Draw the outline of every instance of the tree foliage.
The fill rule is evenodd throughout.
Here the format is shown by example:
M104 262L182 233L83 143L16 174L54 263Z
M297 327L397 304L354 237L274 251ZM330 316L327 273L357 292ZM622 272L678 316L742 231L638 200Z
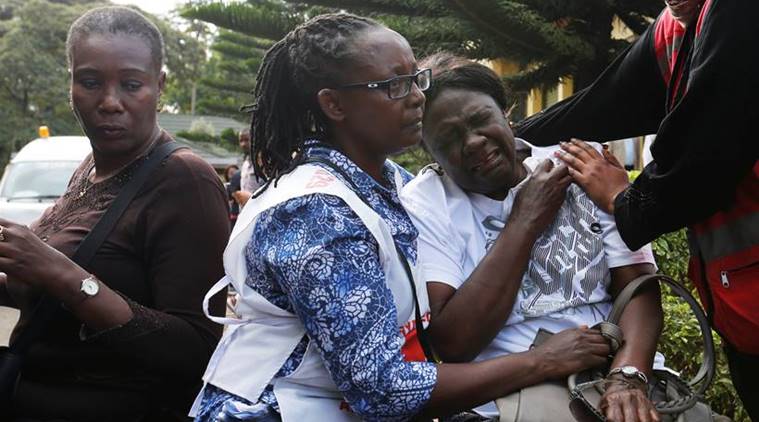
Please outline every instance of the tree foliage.
M41 0L33 0L26 2L9 2L4 4L0 46L0 119L4 123L0 127L0 161L5 161L12 150L35 137L37 126L46 124L54 134L71 134L80 133L68 105L68 76L64 45L69 24L85 9L81 6L71 6L51 3Z
M10 153L35 137L37 126L47 125L53 135L73 135L81 133L69 106L69 76L65 50L65 41L69 27L76 18L91 8L109 3L102 1L72 0L0 0L0 120L4 123L0 128L0 163L7 161ZM189 108L189 100L183 103L181 91L196 79L205 62L205 48L193 33L178 30L171 23L146 14L161 29L166 45L166 65L169 75L169 82L162 101L179 109Z
M195 2L184 9L183 16L202 20L230 30L265 39L278 40L296 25L321 12L345 10L374 17L405 36L419 56L442 50L447 50L475 59L506 59L519 65L522 71L508 80L514 90L523 91L530 88L555 83L560 76L574 76L576 86L581 87L591 82L619 52L628 45L628 40L612 39L613 22L618 19L639 36L662 9L661 0L311 0L307 1L285 0L249 0L243 3Z
M254 86L256 73L259 67L266 48L270 47L273 42L222 29L216 37L210 47L212 55L206 66L206 70L199 81L199 87L198 112L202 114L212 114L228 116L240 120L244 120L245 116L240 110L241 106L250 102L250 93Z
M686 379L696 374L701 361L701 353L703 346L702 335L697 321L688 305L667 289L663 289L662 305L664 309L665 323L658 349L665 357L665 366L681 372ZM721 338L713 332L717 362L717 368L714 381L706 394L706 400L717 413L724 415L737 422L749 422L748 415L738 399L732 384L724 353L721 346ZM696 295L692 282L687 278L687 264L689 256L685 230L681 230L660 237L651 244L661 273L668 275L691 288L693 294Z

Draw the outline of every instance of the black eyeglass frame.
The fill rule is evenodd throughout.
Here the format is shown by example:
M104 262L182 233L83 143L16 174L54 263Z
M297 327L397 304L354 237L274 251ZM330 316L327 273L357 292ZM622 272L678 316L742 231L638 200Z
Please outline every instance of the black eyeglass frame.
M342 85L336 89L351 89L355 88L378 89L385 89L389 99L402 99L409 95L411 92L412 83L415 83L423 92L429 89L432 85L432 73L430 68L419 69L415 74L397 76L386 80L365 82ZM397 97L393 97L390 92L390 84L398 80L402 80L403 79L410 79L408 91L404 95ZM426 88L422 89L418 81L419 76L425 73L427 73L429 84Z

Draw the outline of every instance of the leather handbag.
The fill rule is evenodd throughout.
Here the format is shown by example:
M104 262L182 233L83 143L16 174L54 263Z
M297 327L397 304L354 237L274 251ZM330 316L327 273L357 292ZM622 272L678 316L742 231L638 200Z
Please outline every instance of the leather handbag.
M671 286L673 292L689 304L699 323L704 340L703 360L699 371L692 380L685 382L672 372L655 370L649 382L649 398L662 417L662 422L705 422L714 420L711 410L700 398L712 382L715 372L715 362L714 345L708 321L695 298L683 287L671 278L661 275L645 275L635 279L622 290L615 300L607 320L594 326L609 340L613 355L624 344L624 335L618 323L624 309L635 294L644 286L654 282L660 282ZM565 381L548 381L524 388L505 397L496 400L501 422L532 422L545 421L568 422L597 422L606 420L599 408L608 367L590 369L571 376ZM540 345L551 333L541 329L536 336L532 346Z
M669 285L673 293L677 295L689 305L699 324L704 341L703 357L699 371L691 380L685 381L673 372L662 370L654 370L648 386L648 395L659 414L663 422L706 422L715 420L710 407L700 400L713 380L715 373L715 361L714 344L710 327L707 319L696 299L681 285L669 277L661 275L646 275L637 278L628 284L617 297L606 322L602 322L604 335L621 345L623 341L622 337L613 338L622 333L617 324L625 307L633 296L643 287L652 283L659 283ZM599 404L604 391L605 378L609 368L596 368L571 375L567 380L571 398L570 411L578 422L594 422L606 420L599 408Z
M574 418L569 411L570 398L566 380L549 380L531 386L525 387L507 396L495 400L499 413L499 422L540 422L544 421L561 422L574 422ZM542 328L537 332L532 344L531 349L541 344L554 334Z
M123 213L149 177L152 172L162 161L181 146L173 140L155 148L129 181L122 189L104 214L80 243L71 259L79 265L86 268L103 242L113 229ZM43 334L49 322L54 318L61 308L59 301L45 294L36 305L24 330L18 334L10 346L0 348L0 409L9 409L19 379L25 356L29 349Z

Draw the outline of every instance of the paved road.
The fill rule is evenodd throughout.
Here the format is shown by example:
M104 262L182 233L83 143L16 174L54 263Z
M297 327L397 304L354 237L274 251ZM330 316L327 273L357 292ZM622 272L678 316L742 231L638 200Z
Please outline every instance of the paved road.
M7 345L10 333L18 318L18 311L14 309L9 308L0 306L0 345Z

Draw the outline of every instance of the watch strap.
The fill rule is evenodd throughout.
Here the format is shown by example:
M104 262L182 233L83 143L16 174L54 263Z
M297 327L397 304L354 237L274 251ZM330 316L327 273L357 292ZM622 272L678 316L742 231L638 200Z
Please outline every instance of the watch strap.
M620 374L626 378L631 379L637 379L643 383L648 385L648 378L645 373L636 367L632 366L622 366L610 370L607 376L615 375Z

